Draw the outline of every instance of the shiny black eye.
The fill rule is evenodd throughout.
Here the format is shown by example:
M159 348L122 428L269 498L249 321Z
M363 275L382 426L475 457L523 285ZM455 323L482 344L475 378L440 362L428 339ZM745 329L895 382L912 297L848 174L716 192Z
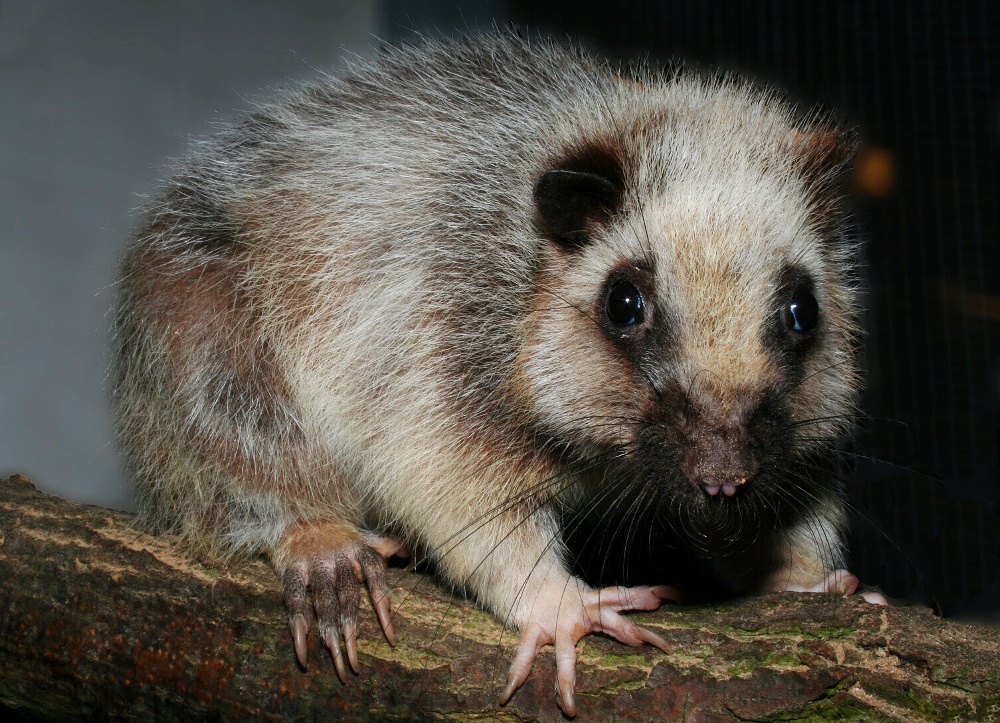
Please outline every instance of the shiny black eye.
M814 329L817 323L819 310L817 301L811 292L805 287L798 287L783 311L783 321L786 328L790 331L801 333L806 333Z
M609 320L617 326L632 326L641 324L644 318L644 304L641 294L635 285L629 281L622 279L613 283L608 292L606 300L606 309Z

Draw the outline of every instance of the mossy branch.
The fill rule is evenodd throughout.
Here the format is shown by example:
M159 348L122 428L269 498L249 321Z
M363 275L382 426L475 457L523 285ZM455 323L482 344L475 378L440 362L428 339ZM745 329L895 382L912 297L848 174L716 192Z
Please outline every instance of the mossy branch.
M402 720L438 719L561 720L554 698L554 665L551 650L543 651L527 683L504 708L496 704L516 637L469 603L451 597L426 576L394 570L394 619L398 640L395 649L384 642L371 613L360 630L361 675L342 686L314 635L310 641L311 668L301 671L295 659L275 575L263 561L213 569L188 558L166 540L142 534L127 514L69 502L40 492L17 476L0 481L0 706L29 720L110 719L187 720L301 719ZM756 597L723 606L695 608L673 607L637 617L672 642L671 656L650 648L630 648L592 635L580 645L577 688L578 720L649 719L721 721L816 720L1000 720L1000 630L948 622L917 608L883 608L835 596L781 594Z

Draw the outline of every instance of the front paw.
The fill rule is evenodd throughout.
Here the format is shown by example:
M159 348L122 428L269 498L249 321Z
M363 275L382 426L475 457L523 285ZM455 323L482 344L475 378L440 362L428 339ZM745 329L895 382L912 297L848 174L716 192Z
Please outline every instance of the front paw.
M556 585L539 593L530 611L510 669L507 685L501 696L500 704L505 704L525 681L540 647L554 644L557 668L557 703L567 717L575 717L575 651L577 642L592 631L604 633L630 646L651 644L669 654L670 648L662 637L622 616L620 612L634 610L656 610L665 599L679 599L676 591L667 587L613 587L594 591L579 580L571 579L564 585Z
M786 572L773 576L767 590L774 592L808 592L851 595L857 592L860 584L859 579L846 569L839 569L831 572L817 581L804 580L800 577L796 577ZM860 594L868 603L883 605L888 605L888 599L880 592L876 590L863 590Z
M311 621L315 620L321 638L331 652L338 677L345 683L347 677L341 643L351 668L355 673L359 672L356 638L362 584L366 584L380 624L389 643L394 645L394 634L390 613L390 590L386 580L384 561L380 551L392 554L399 549L380 545L381 540L369 535L365 537L352 526L338 523L296 524L286 532L274 556L277 568L282 571L282 593L289 612L289 622L297 659L303 668L307 667L307 636Z

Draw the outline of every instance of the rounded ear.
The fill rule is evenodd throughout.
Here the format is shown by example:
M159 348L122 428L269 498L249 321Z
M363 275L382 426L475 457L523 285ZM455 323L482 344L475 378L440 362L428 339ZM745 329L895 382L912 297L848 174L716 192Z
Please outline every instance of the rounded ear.
M844 203L846 173L854 160L859 144L855 133L830 126L820 126L795 133L792 150L796 157L813 227L830 239L838 238L838 230L842 230L845 212Z
M536 205L545 224L559 242L570 247L580 247L589 240L588 231L595 223L606 222L618 209L621 199L621 190L614 181L599 173L558 168L544 172L537 180L533 194Z
M858 151L859 143L856 132L833 128L821 128L810 132L798 132L794 140L795 150L801 161L804 180L808 187L817 191L822 191L834 183L850 165Z

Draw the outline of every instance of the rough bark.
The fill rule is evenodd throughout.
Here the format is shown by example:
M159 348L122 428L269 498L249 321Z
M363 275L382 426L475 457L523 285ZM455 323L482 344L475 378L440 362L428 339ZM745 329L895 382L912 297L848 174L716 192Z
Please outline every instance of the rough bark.
M276 577L262 561L212 569L187 557L166 540L137 531L130 515L46 496L17 476L0 482L0 706L27 719L148 719L152 720L271 719L418 720L422 719L561 720L554 698L554 664L551 649L543 651L527 683L504 708L496 704L516 637L469 603L453 598L425 576L394 570L394 615L398 645L385 643L369 610L360 631L361 674L342 685L314 634L310 640L311 667L304 672L295 661ZM672 655L649 648L630 648L592 635L578 647L578 720L788 721L793 720L1000 720L1000 630L944 621L919 608L883 608L835 596L781 594L761 596L718 607L672 607L636 617L672 642Z

